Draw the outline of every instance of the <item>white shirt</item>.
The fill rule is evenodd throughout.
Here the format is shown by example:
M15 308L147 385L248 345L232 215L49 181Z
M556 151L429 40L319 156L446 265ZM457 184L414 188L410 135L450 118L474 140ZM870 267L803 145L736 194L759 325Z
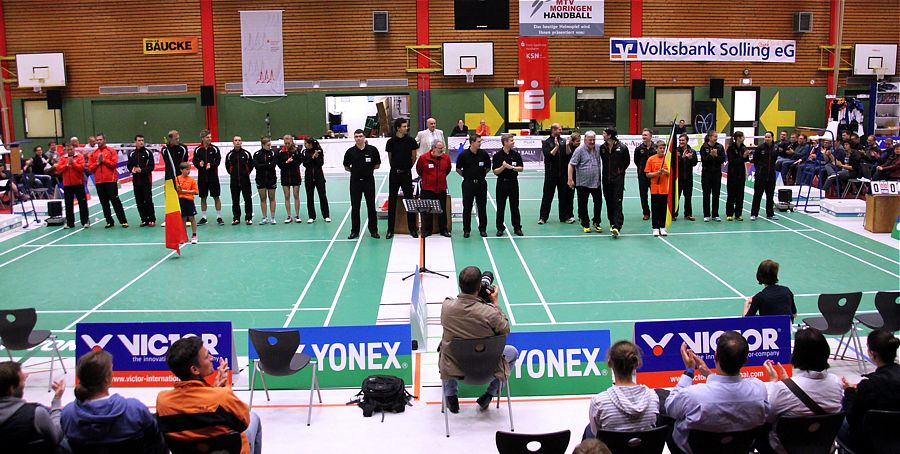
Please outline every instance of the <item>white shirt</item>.
M843 388L839 378L835 375L826 372L810 371L795 369L792 378L799 388L803 391L826 412L833 413L840 411L843 394ZM783 382L766 382L770 410L766 421L775 423L780 416L810 416L814 414ZM786 453L779 443L774 427L769 436L770 444L777 452Z

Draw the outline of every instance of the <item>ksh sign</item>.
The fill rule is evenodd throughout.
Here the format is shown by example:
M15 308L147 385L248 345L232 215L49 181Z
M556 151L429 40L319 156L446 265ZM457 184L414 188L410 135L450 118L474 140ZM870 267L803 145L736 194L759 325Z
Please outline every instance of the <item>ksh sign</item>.
M718 319L692 320L679 320L660 322L635 322L635 341L644 353L644 364L637 374L639 383L654 387L672 387L677 383L684 370L684 364L681 358L680 349L683 343L702 358L710 368L714 368L714 358L716 342L725 331L733 330L742 334L749 344L749 356L746 366L742 371L746 376L764 376L763 362L768 359L783 363L789 371L791 333L789 316L761 316ZM698 381L702 378L698 375Z
M113 356L113 385L118 386L165 386L177 380L164 361L170 345L183 337L199 337L213 358L216 366L220 358L227 358L230 364L234 364L231 322L155 322L153 323L80 323L76 325L76 359L93 350L105 350Z
M199 50L198 37L176 37L174 38L147 38L143 39L143 54L148 55L173 54L191 54L198 53Z
M605 357L610 344L610 332L606 330L587 330L583 331L525 332L513 332L508 335L507 344L515 347L520 353L511 368L510 386L514 394L518 396L581 394L593 394L608 388L612 383L611 375L605 363ZM484 386L470 386L460 384L461 392L468 396L477 396L484 392Z
M795 63L796 42L792 40L730 39L702 38L610 38L610 61L727 61Z
M299 330L301 334L301 343L296 352L310 355L316 362L318 382L321 387L356 387L368 376L374 374L397 375L410 384L412 379L411 354L411 328L409 324L395 325L286 328ZM310 387L310 375L301 373L286 377L267 376L267 383L270 389L294 389ZM252 342L248 341L248 355L250 360L258 359L258 354ZM283 328L271 328L276 331Z

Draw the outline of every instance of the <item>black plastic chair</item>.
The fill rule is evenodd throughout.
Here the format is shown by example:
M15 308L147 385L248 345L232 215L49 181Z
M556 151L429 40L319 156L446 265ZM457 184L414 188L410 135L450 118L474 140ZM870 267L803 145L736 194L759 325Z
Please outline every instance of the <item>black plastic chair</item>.
M67 371L56 342L57 338L48 330L34 330L37 320L36 310L32 308L23 309L0 309L0 343L7 351L10 361L14 361L11 350L27 350L38 346L46 340L50 339L55 355L51 355L48 385L48 391L51 390L55 360L58 358L65 375Z
M751 451L755 438L759 428L754 428L749 430L732 432L710 432L693 429L689 431L688 440L688 444L693 454L746 454Z
M242 449L242 438L240 432L230 432L219 436L205 439L190 441L179 441L166 437L167 445L172 454L240 454Z
M300 345L300 333L297 329L285 330L265 330L249 329L249 337L259 357L252 363L249 407L252 409L256 373L259 369L267 400L270 400L265 375L280 376L288 376L299 372L312 363L310 394L307 425L310 425L313 400L313 390L318 393L319 403L322 403L321 394L316 375L316 362L308 355L296 352Z
M818 302L818 307L822 317L803 318L803 323L822 332L826 335L841 335L841 343L849 333L850 340L845 345L841 359L847 359L846 354L851 342L854 344L855 356L863 372L865 368L862 345L858 335L857 328L854 318L862 298L862 292L851 292L853 293L823 294L819 295ZM840 348L840 342L838 347L835 351L834 359L838 359Z
M900 331L900 292L893 292L881 291L876 293L875 298L875 307L879 313L867 314L857 314L855 319L865 326L871 329L879 329L894 332Z
M526 434L497 431L495 437L497 449L499 454L527 454L531 453L542 454L565 454L571 437L570 429L557 432L541 434ZM535 449L529 449L528 445L534 442L538 443L539 447Z
M494 378L497 362L503 359L503 351L506 345L506 334L491 337L476 339L454 339L447 344L450 354L456 359L458 367L466 374L460 381L466 384L475 385L482 385L490 383ZM514 433L514 428L511 404L511 393L508 380L502 382L498 395L498 408L504 386L507 391L507 400L510 422L510 431ZM446 397L442 388L442 412L445 416L446 437L450 437L449 424L449 412L446 408Z
M604 442L612 453L617 454L659 454L663 452L668 434L671 426L661 426L646 431L624 432L620 431L598 430L597 438Z
M4 452L17 453L40 454L56 454L58 446L45 439L39 439L27 443L3 441L0 451Z
M790 454L827 454L831 452L838 432L843 422L845 415L842 411L838 413L826 415L781 417L776 421L775 432L782 447Z
M115 443L95 444L84 444L74 443L70 440L68 443L73 454L107 454L130 453L136 454L145 452L145 443L143 438L136 438Z
M875 454L895 454L900 452L900 433L897 429L900 425L900 411L870 410L865 414L863 421L863 434L861 438L867 441L870 445L863 447L857 447L858 453ZM854 454L855 452L850 449L838 438L838 442L844 454Z

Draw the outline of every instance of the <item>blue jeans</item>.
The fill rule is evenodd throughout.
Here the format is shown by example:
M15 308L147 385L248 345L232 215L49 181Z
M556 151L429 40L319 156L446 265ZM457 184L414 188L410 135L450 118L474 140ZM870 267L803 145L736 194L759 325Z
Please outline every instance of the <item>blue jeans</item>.
M456 396L458 393L458 381L455 379L447 379L442 381L445 396ZM507 344L504 348L503 355L504 359L511 365L514 363L518 356L518 350L514 347ZM500 385L500 380L496 378L489 384L486 393L495 396L499 393Z
M250 423L248 427L244 432L249 442L251 454L261 454L262 450L261 446L262 432L260 419L256 413L250 412Z

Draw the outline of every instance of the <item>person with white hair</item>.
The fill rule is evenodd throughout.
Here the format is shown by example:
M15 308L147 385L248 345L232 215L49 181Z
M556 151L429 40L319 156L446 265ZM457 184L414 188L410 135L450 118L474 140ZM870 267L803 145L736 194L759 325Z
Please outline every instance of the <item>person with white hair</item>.
M602 206L600 172L600 149L596 142L596 133L588 130L584 135L584 141L574 152L568 166L568 185L576 191L578 198L578 214L584 233L591 233L591 221L595 231L600 232L604 231L600 225L602 219ZM593 201L592 217L588 217L587 204L589 196Z

